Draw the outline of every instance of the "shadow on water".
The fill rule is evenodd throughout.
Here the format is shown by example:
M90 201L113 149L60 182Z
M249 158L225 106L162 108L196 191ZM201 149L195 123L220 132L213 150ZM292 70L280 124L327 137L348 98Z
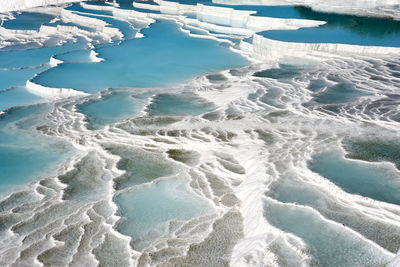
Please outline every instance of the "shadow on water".
M340 43L357 45L376 46L389 46L396 47L400 46L400 21L396 21L391 19L381 18L364 17L352 15L346 15L318 12L314 11L310 8L301 6L294 6L293 10L297 12L299 18L304 19L325 21L328 23L319 27L307 28L303 28L296 30L276 30L260 32L259 34L263 36L271 39L289 42L318 43Z
M39 30L42 24L50 22L51 20L55 18L55 16L47 14L34 12L23 12L18 14L17 12L13 13L16 19L6 20L3 23L3 27L7 29L20 30ZM1 24L1 19L0 22Z
M361 35L378 37L382 37L388 35L392 35L400 33L400 21L389 19L368 17L364 17L352 15L344 15L329 13L317 12L308 7L300 6L295 6L294 8L301 18L313 20L327 21L327 24L321 27L328 28L334 28L339 27L350 31L356 34Z

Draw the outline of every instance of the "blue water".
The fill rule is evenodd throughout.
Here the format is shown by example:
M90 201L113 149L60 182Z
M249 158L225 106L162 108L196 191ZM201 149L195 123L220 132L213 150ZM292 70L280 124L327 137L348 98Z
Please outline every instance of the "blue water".
M26 83L26 81L34 77L35 74L43 71L49 67L50 66L43 65L45 66L33 67L18 69L11 69L0 70L0 91L11 87L18 86L24 86Z
M51 56L69 51L77 50L86 48L87 43L82 40L78 40L80 41L72 43L70 42L61 46L57 46L45 47L24 50L4 51L0 51L0 68L18 68L31 66L39 66L42 64L49 62Z
M45 146L24 146L20 147L4 146L0 144L0 187L11 185L18 185L23 184L33 179L45 177L49 171L53 168L55 163L61 163L63 158L60 155L60 151L56 149L52 149L52 150Z
M357 161L345 159L342 154L334 151L314 155L312 160L309 164L310 169L320 174L350 193L357 194L377 200L383 201L396 204L400 204L400 173L396 171L393 167L374 165Z
M312 207L316 209L327 206L326 201L324 198L324 192L319 191L314 189L310 186L307 186L307 183L303 183L299 180L291 176L290 175L290 179L281 180L273 184L267 194L270 197L284 203L296 203L301 205L308 206Z
M99 99L89 101L83 104L78 106L78 110L83 113L87 116L87 120L91 128L96 128L122 120L130 117L134 117L140 115L140 112L143 110L146 103L144 98L137 97L133 91L124 91L112 90L110 94L105 94Z
M136 240L142 238L151 231L158 231L166 223L171 220L188 219L203 215L212 210L211 206L203 200L193 195L188 189L184 180L174 179L175 180L160 181L119 195L115 198L116 202L121 209L122 216L128 219L122 221L118 228L119 231L132 237Z
M271 68L254 73L255 78L256 77L267 78L280 79L284 79L293 78L300 75L303 68L299 67L293 67L289 65L285 65L281 64L280 63L279 68Z
M81 6L80 3L75 3L65 9L75 11L81 12L94 14L103 15L107 15L112 16L112 11L104 10L102 10L88 9ZM92 2L86 2L86 4L93 5L110 6L103 3L105 2L94 1L90 1ZM82 15L81 13L80 15Z
M228 48L220 46L218 42L211 40L191 38L179 30L175 22L161 21L142 31L146 37L139 39L128 40L117 46L110 46L97 49L100 57L107 61L94 64L74 64L70 63L62 64L37 76L34 81L45 86L65 88L71 88L91 93L100 91L110 87L166 87L176 83L185 81L195 76L232 67L239 67L247 64L247 60L241 56L232 52Z
M135 89L113 89L109 92L105 92L101 98L86 102L78 106L78 111L85 114L90 128L94 129L129 118L140 116L144 111L151 116L176 116L199 115L215 109L215 106L201 98L189 93L179 94L160 94L153 97L150 105L145 108L150 99L151 93L143 94L139 94L135 93Z
M179 94L175 95L171 94L161 94L154 97L152 102L147 109L148 115L165 116L176 116L199 115L208 112L214 109L214 105L202 99L191 94Z
M354 101L363 96L369 95L366 92L356 89L355 85L347 82L342 82L337 84L328 86L324 90L314 93L313 96L314 96L313 100L321 104L331 104L344 103Z
M87 201L97 200L114 187L113 199L118 206L119 223L115 227L122 233L133 237L133 246L169 230L168 222L175 220L186 220L214 212L213 205L190 190L188 183L192 183L216 193L227 190L223 184L207 173L214 167L219 168L193 151L184 150L183 145L152 133L166 131L161 125L177 121L182 118L155 118L150 116L196 116L215 110L215 105L191 93L175 93L177 88L169 88L198 76L250 64L247 60L229 50L227 46L212 40L192 38L181 32L175 22L159 21L144 31L145 38L133 39L136 31L130 23L102 15L113 15L107 11L94 11L75 4L67 9L86 13L86 17L99 18L120 29L125 40L98 45L93 48L105 62L91 63L87 42L69 43L62 46L0 52L0 110L8 109L4 115L0 115L0 192L12 185L20 185L51 174L74 150L59 139L41 135L35 130L40 125L45 127L53 104L36 104L47 100L30 93L24 86L26 80L31 79L44 86L70 88L97 94L84 103L77 105L77 111L85 114L89 129L99 131L82 133L82 139L101 140L102 134L101 127L126 119L132 120L110 129L110 133L148 135L139 137L144 143L122 143L116 138L103 146L106 151L120 157L116 168L125 172L108 184L102 164L109 164L92 152L67 175L62 176L61 181L67 185L61 204L85 205L67 220L80 220L82 211L87 211ZM279 185L271 186L270 196L280 201L308 205L314 208L278 203L268 198L265 202L265 217L273 226L302 238L308 246L304 252L315 257L313 264L324 266L382 266L389 260L386 255L349 229L357 231L392 252L398 249L398 241L374 239L384 227L373 225L377 220L367 219L369 224L356 224L357 216L349 213L353 206L349 204L346 210L317 187L293 178L285 177L286 181L278 180ZM320 174L350 193L396 204L400 201L400 173L393 168L345 159L339 152L332 151L314 155L308 166L312 170ZM336 39L357 43L365 40L376 45L378 39L388 45L398 41L398 22L381 19L373 19L317 13L303 7L272 7L242 6L237 9L258 10L258 16L266 16L320 19L325 15L328 25L310 30L310 41L321 40L337 33ZM339 79L325 82L316 81L308 88L314 96L313 101L319 104L349 103L367 94L355 85ZM192 246L189 254L202 253L203 248L218 245L231 248L242 235L230 236L231 232L221 228L221 223L214 224L213 233L200 244ZM399 165L398 147L371 148L369 143L357 146L351 156L368 156L370 161L389 160ZM257 81L261 83L263 78L276 79L283 83L302 77L304 69L280 65L276 68L256 72ZM284 87L269 86L266 93L260 96L257 91L247 99L285 109ZM118 261L119 257L105 250L124 250L122 243L110 242L120 237L107 232L104 237L105 242L95 250L97 260L103 257ZM23 13L16 21L8 22L8 27L37 28L50 19L45 16L37 19ZM102 202L86 213L92 221L84 230L95 230L96 218L110 212ZM271 115L258 109L250 115L252 121L265 121L273 116L293 116L284 112ZM213 89L224 90L226 76L207 75ZM14 229L35 228L44 216L37 214L33 219ZM228 171L235 169L233 159L217 155L222 166ZM62 235L76 237L82 231L77 224L62 231ZM212 124L200 130L201 134L191 133L193 138L215 134ZM185 173L197 163L203 164L198 171L191 172L194 181L186 179ZM47 63L51 56L66 62L51 69ZM165 249L150 258L170 256L174 249ZM230 257L210 250L210 254L202 254L198 257ZM121 7L132 9L132 0L120 0ZM176 0L181 3L190 4L210 2L206 1ZM249 70L237 70L230 73L247 75ZM283 37L301 31L281 31ZM229 139L237 129L225 129ZM49 250L38 258L44 258L56 250ZM227 115L234 111L236 103L227 109ZM203 139L195 141L207 146L207 138ZM52 210L62 210L58 202ZM353 219L353 225L340 225ZM340 223L324 220L318 212L325 217ZM221 205L232 196L226 194ZM205 226L201 223L191 234ZM243 227L239 218L235 227ZM211 122L199 119L205 126ZM243 129L250 136L252 129ZM95 30L79 24L82 29ZM185 167L173 160L187 163ZM74 99L67 99L68 103L76 103ZM154 142L166 142L157 147ZM69 232L75 225L79 230ZM100 1L91 4L105 5ZM199 174L206 170L205 177ZM56 24L75 25L62 22ZM280 138L291 138L283 134ZM144 150L135 147L143 145ZM276 143L266 142L268 146ZM70 246L69 239L65 247Z
M176 174L177 170L175 166L168 161L166 161L164 157L158 154L130 147L116 146L106 146L107 151L117 156L121 157L117 165L118 169L125 171L123 175L114 180L114 188L117 190L122 190L134 186L150 182L158 178Z
M122 9L133 9L132 2L133 4L133 0L117 0L116 2L119 4ZM154 2L152 1L137 1L139 2L143 2L147 3L148 2L154 4Z
M56 164L60 164L71 152L71 148L61 141L53 140L41 136L32 131L31 127L38 124L42 121L42 117L48 110L48 106L44 105L8 109L7 113L0 116L0 187L7 185L18 185L43 176L51 170Z
M4 21L3 26L3 27L8 29L25 30L39 30L41 25L49 22L53 19L56 18L52 15L34 12L23 12L21 13L13 13L16 17L16 19L8 20Z
M310 85L306 88L311 91L313 98L310 102L305 104L305 106L319 104L336 104L352 102L364 96L370 95L370 93L362 90L355 84L335 75L329 75L327 80L322 79L318 80L310 80ZM271 68L254 73L254 77L269 78L280 80L288 79L291 80L301 76L302 72L307 71L307 67L300 66L294 66L286 64L279 64L279 68ZM272 87L268 88L268 93L263 101L270 104L271 100L275 99L279 94L274 92L278 92L282 89Z
M65 53L68 51L77 51L86 47L86 42L81 40L74 43L69 43L59 46L46 47L24 50L4 51L0 51L0 111L14 106L29 105L45 101L41 97L31 94L25 87L26 82L34 77L38 73L42 72L50 68L49 61L50 61L50 57L59 53Z
M317 28L305 28L297 30L281 30L262 32L261 35L270 39L288 42L313 43L338 43L355 45L372 46L400 47L400 34L389 34L385 36L360 35L346 29L340 28L333 28L321 26Z
M335 224L325 221L314 211L308 208L293 206L281 205L270 202L266 202L265 209L265 216L270 223L281 230L292 233L301 238L306 242L309 247L308 253L312 254L317 262L313 262L318 266L356 267L367 266L383 266L390 258L386 255L382 255L380 251L364 240Z
M345 148L348 152L347 157L351 158L374 162L390 162L394 164L399 171L400 169L400 145L397 138L390 138L374 137L376 138L360 139L346 139L343 143Z
M293 7L295 11L299 13L299 18L325 21L328 23L319 27L307 28L303 28L296 30L277 30L261 32L261 35L274 40L290 42L315 43L338 43L369 46L375 46L400 47L400 22L389 19L373 18L333 14L317 12L305 7Z
M300 19L305 17L301 15L301 13L297 11L296 6L269 6L247 5L231 5L213 4L209 3L211 4L206 4L208 5L224 7L233 8L236 10L256 11L257 13L251 15L254 16L270 17L277 18L295 18Z
M33 78L36 74L46 70L50 67L49 63L51 56L65 53L68 51L81 51L78 49L84 49L86 46L86 42L82 40L78 40L77 42L70 42L60 46L54 46L37 48L24 50L0 51L0 111L10 108L14 106L29 105L46 101L38 96L32 94L26 90L25 85L27 81Z
M90 57L91 50L77 50L75 51L69 52L62 54L56 56L56 58L65 62L70 62L91 63L92 61Z
M144 4L157 5L158 7L158 4L151 0L143 0L139 1L127 0L117 0L117 4L118 2L120 6L120 8L125 9L133 10L146 13L160 14L161 12L159 11L147 9L137 8L133 6L133 2L144 3Z
M24 136L27 132L23 130L29 129L33 125L41 123L41 116L50 110L47 105L35 105L33 106L21 107L8 110L6 113L1 115L0 126L0 140L3 145L23 143L25 136Z
M137 31L133 29L132 25L129 22L117 19L113 17L112 16L112 12L108 11L98 10L87 9L82 7L79 3L77 3L68 8L74 11L84 12L82 13L77 13L81 16L98 19L104 21L109 24L109 27L117 28L124 35L124 39L131 39L135 36ZM89 3L92 4L92 2ZM83 26L78 26L81 27Z
M363 210L356 210L349 206L347 202L341 202L337 203L333 193L331 194L297 178L295 173L286 175L284 179L280 179L271 186L267 195L281 202L309 206L321 213L326 218L337 222L356 231L389 251L393 253L397 253L400 243L400 232L391 225L380 219L372 219L364 214Z
M35 104L43 102L46 102L46 99L42 99L44 98L38 96L31 93L24 87L14 87L7 90L1 91L0 92L0 111L1 111L17 106L23 106Z

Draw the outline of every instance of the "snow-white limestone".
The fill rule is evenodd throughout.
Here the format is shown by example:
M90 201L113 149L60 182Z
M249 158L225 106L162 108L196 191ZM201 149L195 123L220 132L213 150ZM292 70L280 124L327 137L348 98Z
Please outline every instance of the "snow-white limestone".
M361 15L381 17L391 17L395 19L400 19L399 12L400 0L362 0L358 1L336 0L325 0L323 1L315 0L248 0L213 0L214 3L229 5L263 5L267 6L282 5L300 5L307 6L317 11Z
M104 11L108 11L113 13L113 17L124 20L129 20L137 22L146 25L148 25L155 22L155 21L152 14L144 13L133 10L124 9L120 9L113 6L109 6L91 5L83 2L79 4L84 8L87 9Z
M70 10L66 10L62 7L42 7L29 10L53 15L65 23L72 23L78 25L78 26L72 26L53 24L55 25L42 25L38 31L34 30L19 30L7 29L0 26L0 48L12 45L16 43L19 44L36 42L38 47L45 45L49 45L45 42L53 42L50 40L55 40L56 44L51 45L58 45L68 40L73 40L77 37L82 37L92 44L110 42L113 40L119 40L123 38L123 34L116 28L112 27L102 20L79 15ZM84 28L77 27L79 26L80 25L84 26ZM93 29L88 31L87 28Z
M257 11L236 10L232 8L211 6L201 4L193 5L187 5L161 0L157 0L158 6L149 4L137 3L133 3L134 7L146 9L155 11L159 11L164 14L178 15L191 14L196 14L196 19L202 22L209 23L237 28L241 28L250 30L254 32L276 29L297 29L303 27L313 27L325 24L325 22L320 21L297 19L287 19L253 16Z
M84 96L89 95L89 94L79 91L73 89L65 88L53 88L47 87L40 85L28 80L26 83L26 86L27 90L34 94L47 98L53 99L57 99L75 96Z
M286 56L293 56L298 57L310 55L326 57L330 55L342 54L343 55L379 55L400 54L400 48L396 47L366 46L332 43L306 43L286 42L269 39L257 34L253 35L253 41L251 46L249 43L243 42L241 44L242 49L253 54L254 57L264 60L274 60Z
M34 7L43 6L53 5L57 5L66 3L77 2L82 1L80 0L10 0L0 0L0 12L14 11L18 10L22 10Z
M93 50L90 51L90 56L89 56L92 62L99 62L104 61L104 59L99 57L98 58L98 53Z
M226 25L235 27L246 28L255 31L255 32L260 31L275 29L297 29L303 27L313 27L325 24L325 22L321 21L306 20L298 19L287 19L275 18L256 16L250 16L256 12L254 11L245 11L237 10L230 8L219 7L209 6L198 4L197 7L197 19L210 23Z
M326 23L322 21L318 21L301 19L292 19L274 18L258 16L253 16L257 11L236 10L233 8L205 5L204 4L188 5L162 0L155 0L158 5L141 3L132 3L135 7L154 11L158 11L162 14L174 15L180 17L179 21L190 27L194 27L208 31L226 34L246 36L247 37L253 36L252 44L241 40L240 49L246 54L250 54L255 58L261 60L273 60L287 56L305 56L310 55L327 57L338 54L377 55L383 55L399 53L400 48L371 46L365 46L342 44L316 43L304 43L286 42L271 40L262 36L257 34L257 32L277 29L298 29L304 27L316 27ZM226 4L247 4L272 5L278 3L274 0L236 0L232 1L216 0L215 2ZM365 4L359 3L337 3L338 6L365 6L369 7L375 4L383 5L392 4L399 0L383 0L379 2L375 2L371 0L365 0ZM311 4L318 2L312 0L306 1L298 0L299 4L301 2ZM288 1L284 1L278 4L293 4L293 2ZM187 14L195 15L196 18L186 17ZM154 16L158 14L149 15Z

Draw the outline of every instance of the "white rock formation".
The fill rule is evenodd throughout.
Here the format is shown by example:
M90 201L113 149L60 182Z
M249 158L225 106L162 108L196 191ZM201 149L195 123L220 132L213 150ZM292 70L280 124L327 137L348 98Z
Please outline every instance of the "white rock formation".
M94 18L91 18L77 14L69 10L66 10L62 7L37 7L28 10L53 15L64 22L71 22L75 24L85 26L85 28L91 28L91 31L80 28L76 26L54 25L42 25L38 31L34 30L17 30L7 29L0 26L0 48L16 44L33 43L33 42L37 43L37 47L47 45L49 40L58 40L57 43L59 44L68 40L70 41L76 39L76 37L84 37L89 43L94 44L107 42L111 42L113 40L119 40L123 38L123 34L116 28L112 27L102 20Z
M201 21L217 24L227 25L229 26L249 29L255 31L260 31L274 29L297 29L303 27L313 27L325 24L323 21L318 21L298 19L285 19L255 16L250 16L256 12L254 11L243 11L230 8L219 7L197 4L197 11L196 9L197 18Z
M208 23L207 27L210 28L210 24L229 26L229 27L247 29L255 32L276 29L297 29L303 27L313 27L325 24L325 22L321 21L297 19L289 19L273 18L257 16L251 16L256 13L256 11L236 10L232 8L211 6L201 4L193 5L186 5L168 1L156 0L159 5L155 5L140 3L133 3L134 7L156 11L159 11L164 14L176 15L191 14L195 14L198 21Z
M391 17L395 19L400 19L399 11L400 0L358 0L356 1L340 0L273 0L211 0L215 3L229 5L262 5L266 6L283 5L302 5L310 7L316 11L340 13L345 14L351 14L372 16L381 17Z
M114 6L106 6L92 5L81 2L80 4L83 8L95 10L108 11L112 12L114 17L125 20L129 20L134 21L140 24L149 25L155 22L155 20L151 17L153 17L158 14L151 15L153 14L144 13L133 10L121 9L117 8Z
M90 94L87 94L87 93L67 88L53 88L47 87L34 83L33 82L28 80L26 83L26 86L27 90L34 94L47 98L54 99L58 99L67 97L78 96L85 96Z
M0 0L0 12L14 11L18 10L22 10L30 8L35 7L41 6L56 5L73 2L78 2L83 0Z
M393 54L397 55L400 54L400 48L398 47L365 46L334 43L307 43L287 42L272 40L257 34L253 35L253 41L252 45L243 41L241 44L241 48L245 51L253 54L253 57L264 60L274 60L286 56L293 56L298 57L310 55L315 56L329 57L331 55L386 55Z
M393 260L389 262L386 266L387 267L396 267L400 266L400 250L397 255L393 258Z
M400 4L400 0L360 0L356 1L340 0L322 0L324 1L318 0L213 0L214 3L217 3L229 5L264 5L268 6L277 5L317 5L347 7L356 7L365 8L379 6L392 5L396 5Z

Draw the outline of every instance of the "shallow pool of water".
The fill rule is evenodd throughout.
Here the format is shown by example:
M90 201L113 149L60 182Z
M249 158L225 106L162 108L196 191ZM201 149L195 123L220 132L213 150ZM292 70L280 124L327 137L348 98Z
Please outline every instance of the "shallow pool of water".
M159 231L161 226L171 220L188 219L200 216L212 210L207 202L194 195L189 190L184 179L177 178L172 180L162 180L143 187L118 195L115 200L121 209L122 217L128 218L119 225L119 230L123 233L133 237L136 239L140 239L151 231Z
M8 90L0 91L0 111L1 111L17 106L22 106L40 103L42 102L46 102L47 100L40 97L31 93L24 87L13 87Z
M147 111L149 115L158 116L176 116L199 115L210 111L215 108L213 104L206 101L206 100L196 96L192 94L187 93L185 94L160 94L156 96L152 99L152 103L147 107Z
M396 204L400 204L400 175L396 169L393 166L372 164L365 162L350 160L343 158L343 154L336 151L332 151L314 155L309 164L310 169L328 179L345 190L350 193L357 194L377 200L383 201Z
M105 93L101 98L93 100L88 101L83 104L78 106L78 110L83 113L87 116L87 120L91 128L96 128L122 120L130 117L134 117L140 115L146 103L146 100L136 96L133 90L123 91L114 90L109 93Z
M280 204L267 201L265 208L265 216L270 223L281 230L292 233L304 240L309 247L306 252L310 254L315 258L314 264L318 266L331 266L333 262L335 266L379 266L388 262L391 258L390 254L384 252L367 241L354 234L337 224L326 221L321 218L316 211L309 208L299 207Z
M40 13L34 12L26 12L16 13L15 11L14 16L15 14L15 19L8 20L4 21L4 22L2 26L7 29L24 30L39 30L41 25L50 22L51 20L55 18L55 16L47 14Z
M319 27L307 28L303 28L296 30L277 30L261 32L260 34L270 39L288 42L315 43L338 43L368 46L375 46L400 47L400 22L389 19L364 17L317 12L305 7L292 7L294 12L299 14L294 18L299 18L324 21L328 23Z
M71 147L61 140L45 138L31 129L43 121L42 117L48 110L47 105L37 105L28 107L14 108L0 116L0 187L11 185L17 185L22 184L45 175L58 164L69 155L71 157Z
M151 26L151 28L143 30L144 38L128 40L116 46L110 46L97 49L100 58L105 58L104 62L93 64L80 64L68 63L62 64L41 74L34 79L35 82L45 86L63 88L70 88L91 93L100 91L110 87L165 87L176 83L185 81L198 75L233 67L240 67L248 63L246 59L238 54L234 53L227 48L212 40L192 38L180 31L175 23L167 21L161 21Z

